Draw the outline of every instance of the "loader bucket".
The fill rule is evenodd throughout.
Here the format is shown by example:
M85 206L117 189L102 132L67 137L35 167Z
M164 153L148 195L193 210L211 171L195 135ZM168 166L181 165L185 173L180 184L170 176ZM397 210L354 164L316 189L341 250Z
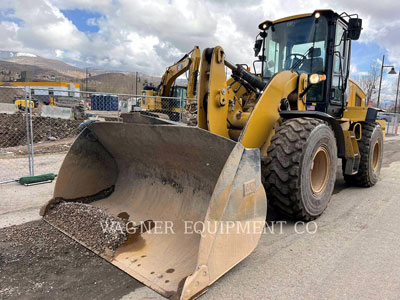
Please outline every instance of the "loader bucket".
M266 196L261 182L260 149L246 149L242 145L199 128L172 125L99 122L90 124L79 136L68 153L59 172L53 198L42 211L42 215L46 215L57 200L74 201L81 199L92 199L90 204L113 216L123 216L136 224L148 222L169 222L171 229L155 234L156 227L130 238L116 249L113 256L91 249L114 265L164 296L179 299L188 299L199 296L211 284L252 252L258 243L263 228L266 215ZM62 231L84 245L89 246L67 230Z

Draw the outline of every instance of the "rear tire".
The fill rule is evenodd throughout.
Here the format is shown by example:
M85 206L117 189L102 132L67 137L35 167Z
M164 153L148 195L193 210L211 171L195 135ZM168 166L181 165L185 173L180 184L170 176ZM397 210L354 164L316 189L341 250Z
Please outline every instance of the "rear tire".
M270 205L281 213L293 219L307 221L315 219L323 213L327 206L332 194L336 178L337 158L337 148L334 133L328 125L321 120L310 118L295 118L283 122L276 132L271 141L267 156L262 162L262 172L268 200Z
M359 149L361 157L358 173L354 175L343 175L346 183L357 186L368 187L374 186L378 180L382 164L383 150L383 134L381 126L375 123L361 123L362 127L362 138L358 142Z

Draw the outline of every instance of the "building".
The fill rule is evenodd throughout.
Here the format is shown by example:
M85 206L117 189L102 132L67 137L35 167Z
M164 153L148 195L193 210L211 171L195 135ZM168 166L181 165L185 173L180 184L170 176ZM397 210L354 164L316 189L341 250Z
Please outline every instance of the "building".
M0 86L6 86L25 87L29 87L32 92L32 96L53 96L76 97L80 97L80 83L62 82L0 82Z

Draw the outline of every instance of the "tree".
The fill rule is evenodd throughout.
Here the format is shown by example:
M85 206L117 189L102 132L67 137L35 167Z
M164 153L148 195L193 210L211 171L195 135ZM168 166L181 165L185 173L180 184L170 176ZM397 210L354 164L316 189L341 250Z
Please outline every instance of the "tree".
M375 89L377 90L378 88L378 82L380 74L380 66L376 63L372 64L371 63L370 70L364 75L360 75L358 79L358 82L360 86L364 91L366 93L366 97L367 101L368 101L372 100L372 96Z

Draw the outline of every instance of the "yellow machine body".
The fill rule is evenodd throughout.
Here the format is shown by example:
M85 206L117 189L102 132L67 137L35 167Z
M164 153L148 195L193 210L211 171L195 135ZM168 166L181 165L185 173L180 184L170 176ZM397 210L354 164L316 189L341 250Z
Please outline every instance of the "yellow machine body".
M25 101L24 99L17 99L19 100L15 100L14 103L15 104L21 109L25 109L25 108L26 103L29 108L31 107L35 107L35 105L34 101L30 101L30 100Z
M200 76L198 123L199 127L219 135L238 141L247 148L260 148L262 157L266 157L266 151L275 132L275 126L281 122L280 110L279 106L282 99L291 99L290 105L292 110L306 111L306 95L299 97L307 86L307 74L299 74L293 71L282 71L274 76L257 100L253 92L246 90L243 86L237 90L239 83L233 83L233 78L225 78L224 50L218 46L214 49L211 62L207 62L203 54ZM355 136L352 124L365 121L368 109L365 103L366 95L355 81L349 79L348 83L350 92L347 98L343 116L338 121L348 136ZM386 124L378 120L384 130ZM346 148L351 148L350 144L346 144ZM358 155L358 149L354 155Z

